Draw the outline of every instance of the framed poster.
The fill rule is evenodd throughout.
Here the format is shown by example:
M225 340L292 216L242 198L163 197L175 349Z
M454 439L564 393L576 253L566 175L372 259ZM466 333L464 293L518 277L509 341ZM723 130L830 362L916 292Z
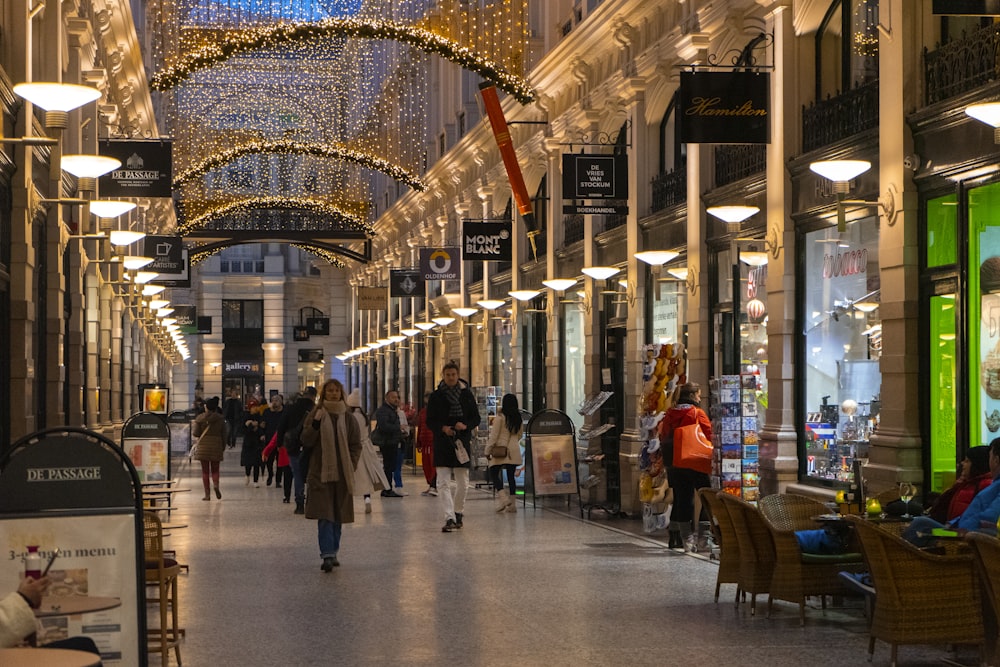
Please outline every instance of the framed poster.
M143 386L141 395L143 411L166 415L168 412L168 404L169 389L165 387L157 387Z
M574 453L574 438L572 434L531 434L531 452L535 494L539 496L573 494L578 492L577 476Z

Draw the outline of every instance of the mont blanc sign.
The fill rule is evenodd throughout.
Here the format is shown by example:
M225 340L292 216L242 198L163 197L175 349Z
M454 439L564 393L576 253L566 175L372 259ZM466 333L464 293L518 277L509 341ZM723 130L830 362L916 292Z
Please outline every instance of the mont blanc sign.
M694 71L681 73L679 99L680 143L723 143L727 144L770 143L770 76L767 72L725 71Z
M507 262L512 261L512 224L508 221L495 221L463 220L462 260L502 261Z

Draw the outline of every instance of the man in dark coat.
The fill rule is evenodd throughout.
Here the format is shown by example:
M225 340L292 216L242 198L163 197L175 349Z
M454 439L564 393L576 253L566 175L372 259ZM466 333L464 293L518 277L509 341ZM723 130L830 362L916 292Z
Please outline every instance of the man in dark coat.
M387 480L392 480L402 436L402 429L397 409L399 405L399 393L395 390L390 390L385 394L383 404L375 411L374 418L377 424L371 434L371 440L381 451L383 462L383 467ZM381 497L403 497L390 488L381 491Z
M434 434L434 459L437 475L437 484L446 519L442 533L462 528L464 505L468 487L471 456L471 438L481 419L476 401L466 382L460 379L458 365L450 360L443 368L443 379L429 399L427 406L427 424ZM459 449L464 451L464 461L459 459Z

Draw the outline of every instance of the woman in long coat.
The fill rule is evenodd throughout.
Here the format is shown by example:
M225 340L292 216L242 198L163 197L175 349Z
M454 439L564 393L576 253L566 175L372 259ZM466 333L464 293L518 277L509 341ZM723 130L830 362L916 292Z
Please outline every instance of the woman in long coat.
M318 537L323 572L330 572L334 566L340 566L337 559L342 533L342 524L354 522L354 469L363 450L358 423L348 412L343 386L338 380L332 379L324 383L316 405L306 417L301 437L308 460L307 487L305 517L318 520Z
M193 435L199 437L193 458L201 462L204 491L203 501L211 500L209 481L210 476L213 484L216 497L221 499L221 494L219 486L220 472L220 464L223 459L226 444L224 436L225 420L219 409L220 397L212 397L205 402L205 411L196 417L193 426Z

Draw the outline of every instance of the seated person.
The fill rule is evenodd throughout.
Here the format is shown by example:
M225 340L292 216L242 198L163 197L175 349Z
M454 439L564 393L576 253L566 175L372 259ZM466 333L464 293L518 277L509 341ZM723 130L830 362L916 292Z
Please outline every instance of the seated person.
M947 522L950 518L959 516L964 512L977 494L992 484L992 474L990 470L989 457L990 448L986 446L977 446L969 449L961 465L961 474L952 486L943 492L936 500L927 513L929 517L943 524Z
M41 605L42 596L49 584L48 576L37 580L27 577L22 580L17 590L0 600L0 648L14 647L19 645L36 632L37 627L33 609ZM49 643L44 648L69 649L89 652L100 655L97 645L89 637L74 637Z
M929 535L934 528L944 528L957 531L960 535L972 531L985 532L996 535L997 521L1000 516L1000 437L989 443L989 466L993 482L989 486L975 495L962 513L949 519L944 524L927 516L917 517L903 533L903 537L918 547L929 546L935 539Z

